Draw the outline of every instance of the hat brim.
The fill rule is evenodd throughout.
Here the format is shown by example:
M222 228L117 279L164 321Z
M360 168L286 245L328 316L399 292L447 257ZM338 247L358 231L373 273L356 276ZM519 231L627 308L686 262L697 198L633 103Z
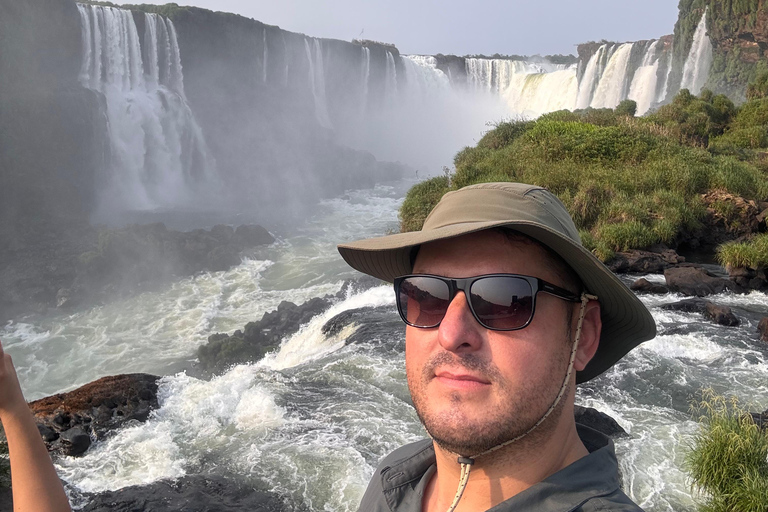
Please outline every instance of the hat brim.
M577 372L576 383L585 382L603 373L637 345L654 337L656 333L655 321L648 310L631 290L626 287L612 272L589 251L571 239L541 224L527 221L487 221L455 224L430 230L395 234L338 245L338 250L346 262L355 269L388 282L392 282L394 278L412 272L412 251L422 244L455 237L497 227L509 227L538 241L555 252L569 264L582 281L587 291L597 296L601 305L602 330L600 344L593 358L583 370Z

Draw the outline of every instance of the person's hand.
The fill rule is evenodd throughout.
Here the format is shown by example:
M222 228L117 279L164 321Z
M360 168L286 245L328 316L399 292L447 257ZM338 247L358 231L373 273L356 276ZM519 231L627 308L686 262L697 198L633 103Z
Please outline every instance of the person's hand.
M12 360L11 356L5 353L0 341L0 421L4 415L18 411L20 407L27 407Z

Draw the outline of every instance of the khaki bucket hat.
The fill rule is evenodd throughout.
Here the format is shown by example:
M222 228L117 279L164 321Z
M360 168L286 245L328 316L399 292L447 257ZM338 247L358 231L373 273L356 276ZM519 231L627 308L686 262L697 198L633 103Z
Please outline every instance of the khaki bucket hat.
M588 250L583 247L576 227L562 202L544 187L505 182L473 185L445 194L426 219L421 231L396 234L338 245L338 250L346 262L355 269L388 282L399 276L412 273L412 251L422 244L498 227L509 227L534 239L557 253L579 276L587 292L598 296L601 305L602 331L598 351L585 369L577 373L577 383L585 382L601 374L637 345L654 337L656 333L655 323L649 311L635 295L601 262Z

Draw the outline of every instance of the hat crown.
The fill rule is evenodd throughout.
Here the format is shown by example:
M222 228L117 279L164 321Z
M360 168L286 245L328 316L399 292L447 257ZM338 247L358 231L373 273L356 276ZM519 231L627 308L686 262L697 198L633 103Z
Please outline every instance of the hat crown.
M553 194L543 187L516 183L484 183L465 187L456 191L446 193L426 218L422 231L429 231L445 227L468 223L514 221L542 225L569 238L581 246L581 242L578 230L563 203Z

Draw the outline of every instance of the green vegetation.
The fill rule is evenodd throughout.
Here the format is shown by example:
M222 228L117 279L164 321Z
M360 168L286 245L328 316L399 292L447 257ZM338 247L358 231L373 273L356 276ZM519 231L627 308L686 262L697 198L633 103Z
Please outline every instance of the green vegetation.
M727 97L704 91L697 98L683 89L672 102L645 118L633 118L634 102L624 102L616 109L589 109L575 112L559 111L541 116L538 120L501 122L483 136L476 146L464 148L456 155L454 175L434 178L413 186L400 209L401 231L419 230L426 216L446 191L477 183L499 181L516 181L544 186L557 195L570 211L587 247L603 260L610 260L616 251L646 248L660 242L674 246L684 235L701 228L709 206L727 220L735 216L735 207L727 198L735 196L758 201L768 200L768 180L761 148L768 148L768 99L755 99L737 109ZM711 191L723 192L715 195L717 204L707 204L703 195ZM731 248L723 248L721 255L730 254Z
M724 244L718 248L718 260L722 265L735 268L742 267L748 267L753 269L764 268L768 268L768 234L758 234L750 240L741 242L729 242Z
M705 500L700 510L704 512L765 512L768 493L768 433L757 426L748 412L740 407L737 400L715 395L710 389L703 393L703 399L693 405L694 413L699 416L701 427L694 440L692 448L686 459L686 465L695 488L704 492Z

